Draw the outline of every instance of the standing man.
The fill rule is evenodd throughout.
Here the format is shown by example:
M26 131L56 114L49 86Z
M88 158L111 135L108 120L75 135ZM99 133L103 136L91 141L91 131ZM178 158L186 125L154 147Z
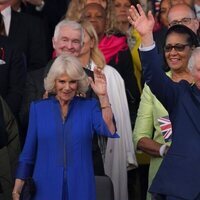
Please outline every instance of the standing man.
M5 31L4 35L7 36L11 43L14 44L19 51L25 54L26 57L27 69L29 71L33 70L38 69L45 66L47 62L47 54L46 49L45 34L42 23L40 20L32 16L23 13L19 13L15 11L12 10L11 7L12 0L0 0L0 10L2 17L5 29Z

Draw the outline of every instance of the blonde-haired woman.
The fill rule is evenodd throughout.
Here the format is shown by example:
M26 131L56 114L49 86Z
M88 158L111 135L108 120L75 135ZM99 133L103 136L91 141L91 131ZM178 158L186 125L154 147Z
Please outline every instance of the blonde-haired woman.
M88 78L83 69L81 64L78 59L72 56L68 56L60 55L54 62L45 80L45 88L48 92L52 92L56 95L45 99L31 103L29 127L25 145L22 153L19 159L19 163L16 175L16 179L13 194L13 200L19 200L20 195L24 181L29 177L33 177L36 187L36 192L34 196L35 200L47 199L66 200L96 200L95 183L92 160L92 140L94 133L98 133L107 137L111 137L115 138L119 136L115 132L115 126L113 122L113 116L112 111L107 93L106 80L104 75L100 69L94 68L94 81L90 80L92 89L99 98L99 102L94 99L84 98L76 95L86 92L88 87Z
M127 184L127 167L136 167L137 165L132 140L132 132L130 120L129 113L128 105L126 96L124 82L120 75L114 68L110 66L105 64L105 60L103 55L98 48L98 38L96 33L92 25L89 21L82 21L81 23L84 29L84 45L81 51L79 58L83 66L93 71L95 66L97 66L102 69L106 77L107 83L107 89L109 98L112 108L115 117L117 130L120 136L119 140L108 139L107 144L105 155L105 161L104 165L105 169L105 173L111 178L114 186L114 190L115 198L117 200L123 199L124 200L128 199Z

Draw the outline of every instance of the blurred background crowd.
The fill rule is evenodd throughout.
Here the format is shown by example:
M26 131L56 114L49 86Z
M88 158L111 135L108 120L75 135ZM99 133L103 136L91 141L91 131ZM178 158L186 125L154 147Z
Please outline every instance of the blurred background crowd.
M163 60L163 69L178 82L181 78L192 82L188 75L179 77L179 70L173 68L173 63L168 62L167 52L163 48L166 42L166 35L168 28L174 25L182 24L190 28L196 35L199 42L200 0L69 0L0 0L0 93L1 99L0 104L0 200L11 200L15 170L19 154L23 148L25 141L29 117L29 106L32 101L42 99L46 95L43 83L45 77L55 58L62 54L71 54L77 57L88 71L93 71L95 64L103 69L108 81L108 91L120 138L117 142L110 138L96 137L93 142L93 159L98 158L100 148L100 160L95 161L95 175L109 176L113 183L115 200L141 200L150 199L147 190L162 160L163 154L160 150L164 143L170 146L171 140L163 137L162 123L167 123L170 130L170 123L167 119L168 113L158 102L144 82L142 74L142 68L138 51L141 42L140 35L128 22L128 12L131 5L141 4L146 13L151 9L156 22L154 28L154 38ZM68 24L68 20L78 22L84 29L83 45L77 46L81 35L77 36L70 31L75 29ZM187 60L179 67L186 67L189 58L184 58Z

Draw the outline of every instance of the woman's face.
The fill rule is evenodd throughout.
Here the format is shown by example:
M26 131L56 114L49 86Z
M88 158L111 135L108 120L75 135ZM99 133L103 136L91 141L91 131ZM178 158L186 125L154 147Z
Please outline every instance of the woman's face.
M105 10L107 7L107 0L86 0L86 4L93 3L97 3L100 4Z
M102 37L103 34L104 36L104 32L106 28L106 13L104 9L100 5L96 4L88 4L85 8L82 18L87 20L91 22L98 36L98 37Z
M127 17L128 15L128 11L131 5L132 4L128 1L130 0L116 0L114 1L115 9L115 13L117 20L117 22L126 22L128 21Z
M62 74L62 75L58 77L55 81L55 90L57 99L61 102L67 102L73 99L73 98L76 94L78 86L77 81L72 79L66 74Z
M81 50L80 56L87 55L89 54L90 55L91 48L93 48L93 41L85 29L84 31L84 44Z
M168 27L168 22L167 15L168 17L168 12L171 6L170 5L170 0L163 0L160 6L160 21L164 26Z
M172 33L167 36L165 47L165 58L168 65L172 71L181 71L188 68L187 67L188 61L192 52L192 48L188 45L187 39L187 35L184 34ZM169 48L173 46L182 47L182 49L180 48ZM168 52L167 50L168 48Z

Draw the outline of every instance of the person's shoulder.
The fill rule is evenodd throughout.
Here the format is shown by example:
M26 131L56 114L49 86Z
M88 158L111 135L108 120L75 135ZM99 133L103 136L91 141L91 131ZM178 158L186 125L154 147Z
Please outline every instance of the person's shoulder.
M110 65L105 65L104 69L103 70L106 76L110 76L108 78L112 77L111 78L113 77L114 78L122 79L123 81L123 79L119 73L115 68Z

